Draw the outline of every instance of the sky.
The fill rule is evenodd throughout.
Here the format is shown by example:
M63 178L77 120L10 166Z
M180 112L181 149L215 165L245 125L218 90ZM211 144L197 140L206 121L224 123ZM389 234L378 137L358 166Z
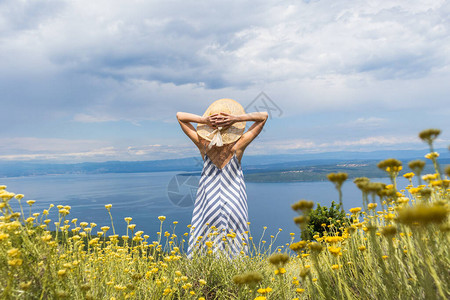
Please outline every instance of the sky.
M418 139L418 131L429 128L439 128L443 131L436 143L437 148L450 145L450 1L433 0L387 1L322 1L226 1L62 0L2 0L0 4L0 94L1 115L0 140L0 161L47 161L68 163L90 161L171 159L199 155L197 149L181 130L175 112L184 111L201 115L214 100L227 97L239 101L248 112L269 110L269 117L263 132L245 151L248 155L342 151L365 151L399 149L425 149L426 145Z

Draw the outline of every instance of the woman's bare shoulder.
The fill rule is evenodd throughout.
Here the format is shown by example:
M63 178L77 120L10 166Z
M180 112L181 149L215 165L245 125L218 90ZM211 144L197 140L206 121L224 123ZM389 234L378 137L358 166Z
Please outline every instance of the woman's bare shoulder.
M221 147L214 146L210 149L208 149L209 141L202 139L200 143L202 149L199 148L202 156L204 159L204 155L207 154L209 159L217 166L221 168L228 163L228 162L233 156L236 151L234 147L236 143L236 142L228 144L226 144ZM241 159L238 156L239 160Z

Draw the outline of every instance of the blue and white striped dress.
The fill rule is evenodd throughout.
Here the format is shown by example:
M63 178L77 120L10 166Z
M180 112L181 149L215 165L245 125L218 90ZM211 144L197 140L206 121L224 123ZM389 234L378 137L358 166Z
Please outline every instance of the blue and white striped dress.
M208 251L216 252L223 251L230 257L240 254L248 255L248 212L246 187L241 166L235 152L230 161L221 169L216 166L206 154L197 192L192 219L187 256L192 259L193 253L204 254Z

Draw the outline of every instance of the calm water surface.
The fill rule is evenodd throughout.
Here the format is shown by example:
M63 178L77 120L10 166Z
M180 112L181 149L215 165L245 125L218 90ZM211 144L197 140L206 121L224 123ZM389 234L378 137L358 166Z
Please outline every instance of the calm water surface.
M195 195L195 186L198 182L198 177L176 176L180 172L159 172L157 173L108 174L82 174L54 175L8 178L0 178L0 183L8 186L7 191L25 194L24 200L37 200L32 209L32 213L41 211L48 208L50 204L71 205L70 219L77 217L79 221L94 222L98 224L98 228L110 225L109 215L103 205L111 203L116 233L125 235L126 223L123 217L132 217L137 230L142 230L150 236L150 240L155 239L160 223L157 217L163 215L167 217L162 231L173 231L173 221L179 221L175 231L179 237L186 231L191 220L193 208L191 195ZM300 199L312 200L323 205L330 205L332 200L338 202L338 196L333 184L329 182L260 183L248 183L247 187L250 228L253 236L259 240L264 226L267 226L266 237L277 233L280 227L284 230L279 234L277 246L290 241L289 232L295 232L299 237L299 230L291 220L297 215L289 206ZM344 205L347 210L352 207L361 206L361 193L350 180L343 185ZM52 220L57 220L57 210L55 206L49 215ZM399 186L405 186L407 181L400 177ZM13 208L18 208L17 200L12 199ZM23 201L26 216L29 210L28 205ZM372 180L389 183L388 178ZM185 177L189 179L187 184L182 184ZM177 197L185 197L181 203Z

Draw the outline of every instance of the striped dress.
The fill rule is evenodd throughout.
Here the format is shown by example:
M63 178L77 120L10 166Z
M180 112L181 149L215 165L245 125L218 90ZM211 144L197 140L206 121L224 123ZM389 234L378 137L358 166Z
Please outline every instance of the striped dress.
M190 230L189 242L187 254L190 259L196 253L201 255L211 251L214 253L219 251L224 252L229 257L233 257L240 253L248 254L248 213L246 189L244 178L241 166L235 152L230 161L221 169L216 166L205 153L205 157L196 197Z

